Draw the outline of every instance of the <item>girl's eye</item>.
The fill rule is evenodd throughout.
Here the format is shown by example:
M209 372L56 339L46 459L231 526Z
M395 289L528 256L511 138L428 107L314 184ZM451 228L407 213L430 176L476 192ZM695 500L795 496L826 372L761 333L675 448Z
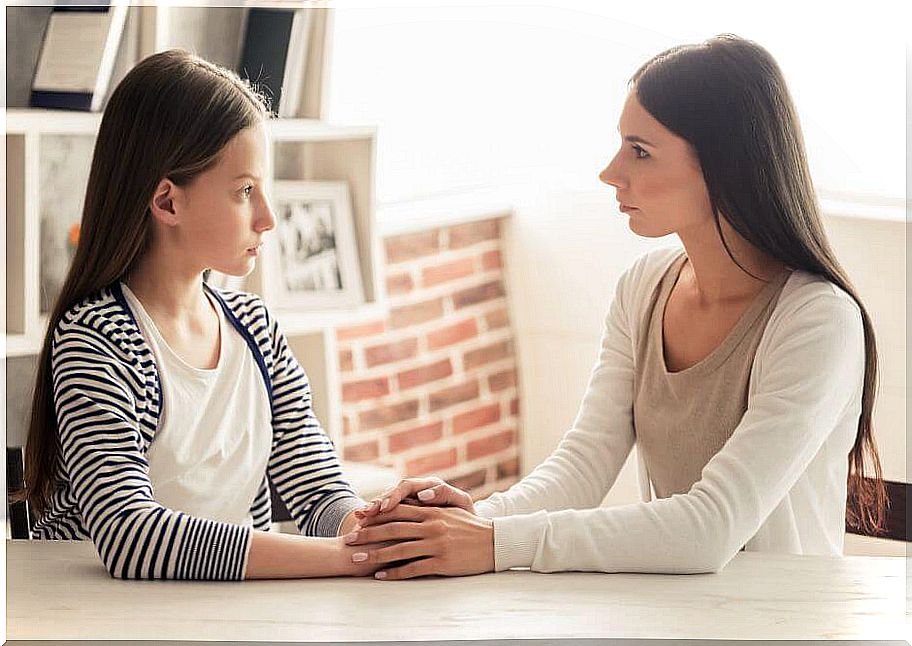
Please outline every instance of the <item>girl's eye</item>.
M641 159L649 157L648 152L640 146L635 143L632 147L635 153L635 158Z

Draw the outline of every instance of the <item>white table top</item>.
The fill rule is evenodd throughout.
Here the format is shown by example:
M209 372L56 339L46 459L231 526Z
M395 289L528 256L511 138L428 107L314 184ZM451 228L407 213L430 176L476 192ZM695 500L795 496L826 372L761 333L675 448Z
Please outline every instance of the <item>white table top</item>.
M122 581L108 577L90 543L7 541L7 638L11 640L44 639L138 639L264 641L345 641L567 638L838 639L906 640L906 559L893 557L825 557L768 555L741 552L720 574L670 575L577 573L549 574L515 571L473 577L392 582L347 578L249 582Z

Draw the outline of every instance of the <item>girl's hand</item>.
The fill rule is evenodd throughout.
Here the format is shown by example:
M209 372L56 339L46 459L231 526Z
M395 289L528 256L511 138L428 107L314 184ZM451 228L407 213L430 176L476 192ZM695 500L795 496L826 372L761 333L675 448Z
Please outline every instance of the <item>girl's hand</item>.
M335 561L337 566L332 570L336 575L345 576L354 576L358 577L371 576L381 567L381 564L372 563L368 561L357 562L352 559L355 553L362 552L367 548L378 549L393 545L395 541L385 542L362 546L353 546L345 544L344 537L339 537L335 539L337 545Z
M394 509L362 520L362 528L343 537L349 547L356 548L352 561L378 570L374 576L379 579L394 580L429 575L460 576L495 571L493 521L476 516L461 508L446 508L400 505ZM390 541L395 543L380 548L375 544ZM411 561L404 564L396 562Z
M468 493L450 485L437 477L403 479L393 488L374 500L367 507L354 511L355 515L363 525L365 520L378 514L390 512L403 502L413 505L432 505L436 507L458 507L474 515L474 508L472 498Z

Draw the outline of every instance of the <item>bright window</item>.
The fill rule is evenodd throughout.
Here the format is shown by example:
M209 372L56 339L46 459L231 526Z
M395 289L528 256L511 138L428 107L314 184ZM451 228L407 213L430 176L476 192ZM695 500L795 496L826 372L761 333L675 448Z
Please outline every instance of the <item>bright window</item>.
M379 125L378 200L385 204L516 182L594 187L598 171L618 146L616 127L629 76L648 58L671 45L702 40L725 31L756 40L776 57L785 74L798 107L815 181L819 190L899 199L905 192L905 52L903 16L870 10L840 12L837 5L793 1L756 4L709 2L651 2L589 4L580 2L549 6L437 6L336 8L327 117L333 121Z

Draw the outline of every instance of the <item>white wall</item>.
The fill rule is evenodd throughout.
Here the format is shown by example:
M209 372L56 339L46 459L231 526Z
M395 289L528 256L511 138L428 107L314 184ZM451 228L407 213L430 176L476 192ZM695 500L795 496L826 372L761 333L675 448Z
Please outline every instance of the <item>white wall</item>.
M590 191L542 191L530 194L518 204L506 236L508 283L520 360L520 381L523 427L520 468L525 474L553 450L574 419L598 351L603 321L619 275L635 258L649 249L678 243L675 237L645 240L627 229L627 217L617 212L612 189ZM906 481L905 456L905 394L906 324L905 222L826 216L825 225L836 253L858 289L875 324L881 362L880 390L875 408L875 433L886 479ZM609 495L605 504L625 504L639 500L633 452ZM855 540L852 549L864 551L869 548Z

